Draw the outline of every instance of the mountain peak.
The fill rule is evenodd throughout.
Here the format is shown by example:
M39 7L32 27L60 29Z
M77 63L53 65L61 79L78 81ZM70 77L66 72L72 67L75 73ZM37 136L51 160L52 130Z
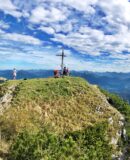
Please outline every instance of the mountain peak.
M114 108L109 104L105 95L101 93L97 86L91 85L82 78L70 77L63 78L58 78L56 79L52 78L40 79L20 80L8 81L1 85L1 100L6 94L10 94L12 96L10 100L3 111L3 114L0 120L2 125L1 126L4 134L8 134L8 138L12 140L12 137L17 136L24 129L29 130L29 132L38 132L43 126L48 125L50 126L50 131L56 134L65 134L69 132L81 131L88 127L107 122L109 126L107 132L107 136L111 139L111 143L116 146L119 138L117 135L121 128L119 122L122 121L122 115ZM13 131L11 130L13 126Z

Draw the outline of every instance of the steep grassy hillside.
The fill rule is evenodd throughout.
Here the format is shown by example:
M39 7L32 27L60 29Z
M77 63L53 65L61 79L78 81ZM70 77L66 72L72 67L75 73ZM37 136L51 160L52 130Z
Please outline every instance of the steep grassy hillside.
M64 148L67 144L69 151L72 145L72 152L67 153L71 156L66 159L68 159L76 159L75 155L71 154L74 153L82 159L89 159L96 160L95 157L100 160L107 156L105 151L109 148L112 152L118 152L117 144L119 137L118 133L121 129L120 121L122 120L122 115L108 103L106 98L99 90L96 86L92 86L84 80L80 78L74 78L68 77L70 78L52 79L54 78L42 79L24 80L12 81L8 81L0 86L0 94L1 100L0 104L1 112L0 122L1 140L1 147L0 151L1 155L11 154L13 160L18 159L26 159L26 157L31 160L36 159L40 160L41 158L48 159L64 159L68 156L66 154L62 157L63 153L65 153ZM49 149L45 148L42 142L45 137L43 133L46 133L47 137L52 137L53 141L47 140L47 145L51 144ZM32 157L28 158L23 149L19 149L19 144L20 142L24 149L26 145L29 148L38 148L32 152L32 149L26 149ZM39 144L40 142L40 156L35 156L32 154L39 150ZM63 148L63 150L57 155L58 151L55 151L54 147L59 148ZM25 157L22 157L22 153L26 155ZM94 147L95 145L98 151L93 151L96 150ZM18 147L19 151L14 152ZM42 132L46 128L47 132ZM86 146L89 150L85 151ZM90 138L90 147L88 141ZM35 144L36 140L38 143L38 145ZM39 142L40 138L43 139ZM68 136L68 139L64 138ZM99 152L98 149L102 149ZM79 155L80 152L83 155ZM83 143L86 142L86 145ZM32 143L30 142L32 139ZM34 147L32 144L34 143ZM53 144L57 144L56 146ZM98 153L101 155L97 155ZM55 158L53 157L55 154Z

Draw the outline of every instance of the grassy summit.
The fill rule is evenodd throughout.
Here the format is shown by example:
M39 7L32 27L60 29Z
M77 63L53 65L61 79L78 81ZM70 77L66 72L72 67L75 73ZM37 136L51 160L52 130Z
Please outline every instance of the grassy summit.
M66 78L53 79L55 78L24 80L8 81L0 85L0 96L2 97L8 92L12 95L11 102L7 103L8 107L3 108L2 114L0 119L0 123L2 138L2 142L4 147L8 149L9 144L12 143L13 139L20 133L24 130L26 130L33 134L33 133L37 133L43 128L47 125L49 131L57 135L63 135L77 131L81 131L89 127L95 126L97 124L101 124L105 122L109 123L109 126L107 130L107 135L109 138L118 136L116 135L120 127L119 122L122 115L108 103L106 97L99 91L98 87L91 85L84 80L80 78L64 77ZM15 90L9 91L14 86Z
M33 122L33 117L34 119L38 116L34 117L33 114L41 115L38 118L41 123L47 123L53 126L57 132L65 132L79 130L83 128L94 124L100 122L104 121L108 118L113 117L115 121L119 118L119 113L107 103L106 97L100 92L98 88L89 84L84 80L80 78L66 78L56 79L50 78L48 79L37 79L22 81L24 80L16 81L10 81L5 84L1 90L6 90L9 86L17 84L15 91L13 93L13 98L11 102L11 108L4 113L4 117L7 115L11 114L11 121L17 121L19 128L23 126L24 120L29 120L32 125L36 125L36 121ZM27 123L24 124L27 125Z

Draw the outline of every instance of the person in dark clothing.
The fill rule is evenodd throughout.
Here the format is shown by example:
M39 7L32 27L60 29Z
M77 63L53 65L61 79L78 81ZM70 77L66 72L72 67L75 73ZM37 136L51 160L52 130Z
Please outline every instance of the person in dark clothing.
M63 72L63 76L67 76L67 69L68 68L64 67Z

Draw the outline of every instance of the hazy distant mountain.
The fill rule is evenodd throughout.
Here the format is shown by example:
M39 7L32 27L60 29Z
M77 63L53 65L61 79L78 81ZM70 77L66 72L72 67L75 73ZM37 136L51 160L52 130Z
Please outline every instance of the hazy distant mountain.
M110 72L100 73L96 72L80 71L72 71L71 74L73 76L79 76L84 78L88 80L90 83L95 84L96 84L109 91L115 93L119 94L121 96L125 99L129 101L130 103L130 73L120 73ZM18 79L29 78L39 78L52 77L53 75L53 71L51 70L19 70L17 76ZM5 71L0 71L0 77L4 77L8 79L12 79L12 71L10 70L3 70Z
M28 78L28 79L33 78L44 78L48 77L53 76L53 71L51 70L21 70L17 71L17 79L21 79ZM13 77L12 76L12 72L14 71L10 70L3 70L5 71L1 70L0 73L0 77L4 77L8 79L12 79Z
M130 73L119 73L111 72L113 73L109 72L102 73L94 72L87 72L83 71L85 72L73 72L73 75L78 76L80 76L88 80L90 83L95 84L96 84L107 90L111 92L116 93L123 97L125 99L129 101L130 103Z

